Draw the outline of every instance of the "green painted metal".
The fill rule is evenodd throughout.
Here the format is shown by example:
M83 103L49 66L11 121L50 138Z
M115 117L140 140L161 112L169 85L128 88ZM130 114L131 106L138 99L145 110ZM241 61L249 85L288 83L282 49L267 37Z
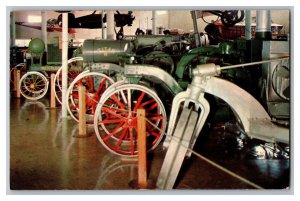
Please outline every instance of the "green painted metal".
M82 57L82 47L78 47L78 48L74 50L73 55L73 57Z
M209 46L211 47L200 47L193 49L188 53L183 56L178 63L175 74L180 79L184 78L183 77L186 66L192 62L196 57L200 57L202 58L198 58L200 62L199 64L205 64L209 56L220 54L230 54L233 50L233 44L230 42L223 42L225 43L221 43L218 47Z
M29 71L56 71L62 66L58 65L60 66L56 66L50 65L52 66L48 65L44 66L37 65L33 65L29 67Z
M143 57L142 56L142 61L144 64L148 64L153 65L159 67L164 70L170 74L173 74L174 70L174 63L172 57L168 54L162 51L153 51L151 52Z
M45 46L45 45L42 39L38 38L35 38L31 40L28 47L30 52L33 53L40 54L44 52Z
M139 82L142 78L142 76L137 75L135 76L127 76L126 79L127 83L132 84L138 84Z
M135 48L137 49L145 46L154 45L158 45L160 42L165 41L167 43L172 42L172 36L166 35L151 35L147 36L137 36L134 42Z
M130 58L132 54L132 45L129 41L119 40L90 40L90 39L84 41L82 49L82 55L85 63L106 63L104 62L118 64L119 62Z

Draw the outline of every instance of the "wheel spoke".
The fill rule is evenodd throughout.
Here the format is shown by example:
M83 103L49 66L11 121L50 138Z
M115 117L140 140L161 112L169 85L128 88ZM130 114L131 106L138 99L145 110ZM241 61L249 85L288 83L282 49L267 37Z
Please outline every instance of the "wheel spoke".
M127 89L127 94L128 102L127 100L128 104L127 102L128 105L129 115L131 115L131 111L132 113L131 108L131 90L129 89Z
M128 110L116 108L117 107L109 107L108 108L109 104L105 104L104 108L110 109L110 110L121 113L127 116L128 116Z
M42 79L39 80L34 83L37 84L43 81L44 83L44 80Z
M95 91L94 80L94 76L90 75L88 78L88 83L87 83L89 88L89 92L93 93Z
M137 100L137 102L133 111L135 111L135 113L140 106L141 102L145 95L145 91L144 93L143 91Z
M20 87L20 91L23 96L28 99L35 100L37 100L43 97L46 93L48 89L47 80L47 79L44 75L37 72L28 72L21 78L20 83L21 81Z
M145 102L140 105L140 107L145 107L145 106L154 102L156 101L153 99L150 100Z
M97 90L96 94L100 94L102 91L102 90L106 83L107 79L105 77L100 84Z
M111 90L102 97L101 102L105 103L98 106L101 112L97 112L95 118L98 122L98 126L101 126L103 130L100 134L98 129L96 129L96 134L100 142L110 151L119 155L123 155L132 156L137 154L137 150L136 143L138 138L136 110L142 106L146 111L146 117L148 121L146 125L147 143L147 149L154 149L158 144L162 138L166 124L165 118L167 117L161 101L154 92L146 87L134 84L125 84L117 86ZM119 129L117 135L115 130L118 123L120 124L121 118L125 124ZM155 125L159 127L156 131ZM107 135L103 134L104 131ZM107 137L108 134L111 137Z
M103 110L112 115L121 119L125 118L121 115L116 113L109 108L103 107L102 108Z
M121 136L119 138L117 143L115 147L117 149L119 149L120 146L123 141L123 140L125 136L128 131L129 128L127 127L126 126L122 132Z
M146 135L152 135L156 137L155 138L151 145L153 145L157 143L157 142L160 138L160 134L158 133L150 132L152 134L148 134L150 133L148 132L146 132Z
M152 131L150 132L146 132L147 135L152 135L156 137L159 137L160 135L160 134Z
M149 110L153 110L154 108L158 106L158 103L154 103L149 109Z
M112 97L111 95L111 99L116 103L118 104L116 105L118 105L123 109L125 109L125 105L119 101L121 100L118 99L118 97L116 97L115 93Z
M106 119L98 122L98 125L102 124L106 124L119 123L124 121L124 119L123 119L117 118L119 119Z
M147 116L148 121L149 120L155 120L153 121L158 120L162 120L165 118L161 115L158 115L154 116L149 116L151 117Z
M124 123L123 122L121 123L109 134L104 137L103 140L106 141L111 137L116 134L122 130L122 127Z

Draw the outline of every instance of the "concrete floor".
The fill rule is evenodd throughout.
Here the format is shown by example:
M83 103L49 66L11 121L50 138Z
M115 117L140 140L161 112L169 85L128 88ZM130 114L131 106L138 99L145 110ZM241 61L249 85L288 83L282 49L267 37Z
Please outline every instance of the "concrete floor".
M48 109L49 103L47 99L34 102L22 99L11 99L10 114L10 190L96 190L123 189L132 190L130 182L137 179L137 161L120 157L112 154L102 147L93 133L93 128L88 129L92 136L85 138L74 138L79 131L76 122L70 119L62 121L60 117L60 108L54 109ZM290 160L252 160L241 159L230 153L229 149L223 147L227 144L207 138L196 145L199 152L234 172L267 189L287 189L290 185ZM190 159L186 159L175 184L175 189L252 189L254 188L222 172L193 155ZM148 154L148 174L149 180L156 181L164 158L165 152L160 144L153 152Z

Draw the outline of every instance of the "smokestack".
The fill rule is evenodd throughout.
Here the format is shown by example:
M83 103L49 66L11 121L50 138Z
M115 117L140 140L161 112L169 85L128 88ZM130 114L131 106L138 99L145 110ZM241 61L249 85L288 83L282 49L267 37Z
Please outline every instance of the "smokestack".
M271 11L269 10L257 10L256 13L256 33L255 38L258 39L268 40L272 39L271 26Z

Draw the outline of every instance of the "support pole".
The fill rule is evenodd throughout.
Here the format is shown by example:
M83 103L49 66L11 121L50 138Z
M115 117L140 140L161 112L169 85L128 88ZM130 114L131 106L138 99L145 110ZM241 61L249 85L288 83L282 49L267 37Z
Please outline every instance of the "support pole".
M50 79L51 77L50 85L51 83L50 90L51 88L50 101L50 108L56 108L56 104L55 91L55 74L53 73L51 73Z
M67 92L68 74L68 32L68 13L63 13L63 17L62 36L62 118L66 118L67 116L67 98L66 96Z
M20 95L20 87L19 89L18 85L20 82L20 70L16 70L16 81L17 85L16 92L16 97L18 98L22 97Z
M15 16L15 12L11 12L11 47L17 46L16 45L15 43L16 39L16 31Z
M246 40L251 40L252 37L251 26L252 21L251 16L251 10L247 10L245 11L246 15L245 23L245 27L246 31L245 29Z
M102 29L102 39L105 39L103 40L107 39L107 35L106 24L108 23L104 23L103 19L105 15L105 10L103 10L101 15Z
M196 15L196 11L194 10L192 11L191 12L193 23L195 37L196 47L197 47L201 46L200 37L198 27Z
M114 29L115 24L114 19L114 12L113 10L109 10L108 12L107 10L107 39L114 40L116 39L116 35Z
M79 100L79 133L78 137L85 137L86 135L86 89L83 85L79 85L81 86L78 86Z
M14 81L14 92L16 92L18 88L18 84L19 84L17 80L17 68L15 67L13 71Z
M42 25L41 30L42 28L41 32L42 30L42 39L45 44L45 50L47 53L47 12L45 11L41 11Z
M152 34L155 35L156 35L156 12L154 9L152 12Z
M138 136L138 182L139 188L146 188L147 186L147 175L146 148L146 130L145 113L145 109L138 109L137 112L137 116Z

